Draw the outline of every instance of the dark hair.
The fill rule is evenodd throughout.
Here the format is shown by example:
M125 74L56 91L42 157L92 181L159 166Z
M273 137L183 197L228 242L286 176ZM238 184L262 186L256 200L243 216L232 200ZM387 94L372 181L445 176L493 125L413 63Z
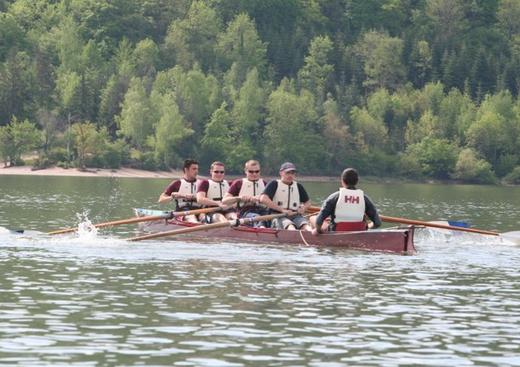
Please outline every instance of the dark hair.
M346 168L342 173L341 178L343 182L344 183L348 186L355 186L358 182L359 178L358 173L355 169L351 168Z
M199 162L193 159L186 159L184 162L183 167L183 171L190 168L191 166L192 165L196 164L197 166L199 163Z

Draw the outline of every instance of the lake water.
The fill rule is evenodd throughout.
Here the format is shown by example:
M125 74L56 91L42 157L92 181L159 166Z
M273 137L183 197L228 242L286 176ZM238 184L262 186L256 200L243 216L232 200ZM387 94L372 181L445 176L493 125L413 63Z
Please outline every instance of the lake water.
M0 176L0 227L26 230L23 236L0 230L0 365L135 366L420 366L520 366L520 248L498 237L446 233L425 229L417 230L415 257L289 246L169 241L128 242L123 239L137 234L134 226L121 226L95 234L50 236L39 233L77 224L86 215L93 223L131 217L133 207L156 207L156 199L168 181L156 179L59 178L52 177ZM520 188L511 187L398 184L361 184L383 215L426 220L447 219L468 221L475 227L502 232L520 230ZM334 183L304 183L316 205L338 186Z

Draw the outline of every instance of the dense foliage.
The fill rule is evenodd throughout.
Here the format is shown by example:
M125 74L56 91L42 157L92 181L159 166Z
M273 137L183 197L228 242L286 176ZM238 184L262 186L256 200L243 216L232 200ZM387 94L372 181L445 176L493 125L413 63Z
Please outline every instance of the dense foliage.
M518 182L520 162L520 2L516 0L193 0L0 0L0 153L7 165L21 164L22 154L35 149L38 153L37 165L117 167L122 164L149 169L178 167L184 157L197 157L205 165L218 158L237 172L246 159L259 158L267 169L274 170L284 160L294 161L303 173L334 174L346 166L355 166L364 174L460 179L467 182L490 183L506 177L508 182Z

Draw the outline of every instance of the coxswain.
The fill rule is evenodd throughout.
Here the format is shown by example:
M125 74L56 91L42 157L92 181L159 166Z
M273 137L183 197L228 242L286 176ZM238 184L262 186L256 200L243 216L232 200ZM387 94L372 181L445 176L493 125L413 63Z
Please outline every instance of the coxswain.
M382 224L376 208L368 196L366 196L362 190L356 188L359 178L357 171L352 168L347 168L342 172L341 179L341 183L342 187L336 192L332 194L326 199L321 208L319 213L315 219L313 234L317 235L326 231L360 231L367 230L369 226L365 220L366 217L372 221L370 228L378 228ZM329 224L324 223L327 218L331 218Z

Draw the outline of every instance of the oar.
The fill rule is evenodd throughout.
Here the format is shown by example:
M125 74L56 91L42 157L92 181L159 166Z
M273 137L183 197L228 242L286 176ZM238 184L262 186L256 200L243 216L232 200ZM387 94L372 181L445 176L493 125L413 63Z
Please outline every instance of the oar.
M427 227L439 228L473 233L480 234L498 236L515 243L520 245L520 231L514 231L502 233L486 230L477 229L473 228L468 228L446 225L435 223L421 221L408 219L404 218L391 217L380 215L381 220L388 222L406 224L417 225L421 225Z
M503 237L507 240L515 243L520 244L520 231L516 231L501 233L493 231L462 227L463 226L454 226L435 223L404 218L386 216L380 215L381 220L387 222L394 223L415 225L419 225L427 227L437 228L481 234L497 236ZM319 211L321 208L314 206L309 207L309 211Z
M255 222L272 220L273 219L285 216L291 216L284 213L279 213L277 214L258 216L251 218L243 218L239 219L203 225L197 225L193 227L183 228L175 230L167 231L145 235L134 237L127 240L129 241L138 241L156 238L165 237L207 230L212 229L250 224Z
M380 215L381 220L386 222L395 223L415 225L419 225L427 227L437 228L468 232L473 233L490 235L494 235L498 236L500 233L492 231L478 229L447 225L438 223L403 218Z
M20 229L16 230L12 230L4 227L0 227L0 234L8 234L6 233L13 234L23 234L24 232L24 230Z
M166 211L160 215L149 216L135 217L119 220L95 224L94 227L99 228L127 224L138 223L142 222L159 220L164 219L170 219L178 216L182 216L200 214L209 213L214 212L220 210L220 207L210 207L208 208L196 209L188 211L182 211L176 212ZM46 233L50 235L68 233L77 231L77 227L73 227L75 228L69 228Z

